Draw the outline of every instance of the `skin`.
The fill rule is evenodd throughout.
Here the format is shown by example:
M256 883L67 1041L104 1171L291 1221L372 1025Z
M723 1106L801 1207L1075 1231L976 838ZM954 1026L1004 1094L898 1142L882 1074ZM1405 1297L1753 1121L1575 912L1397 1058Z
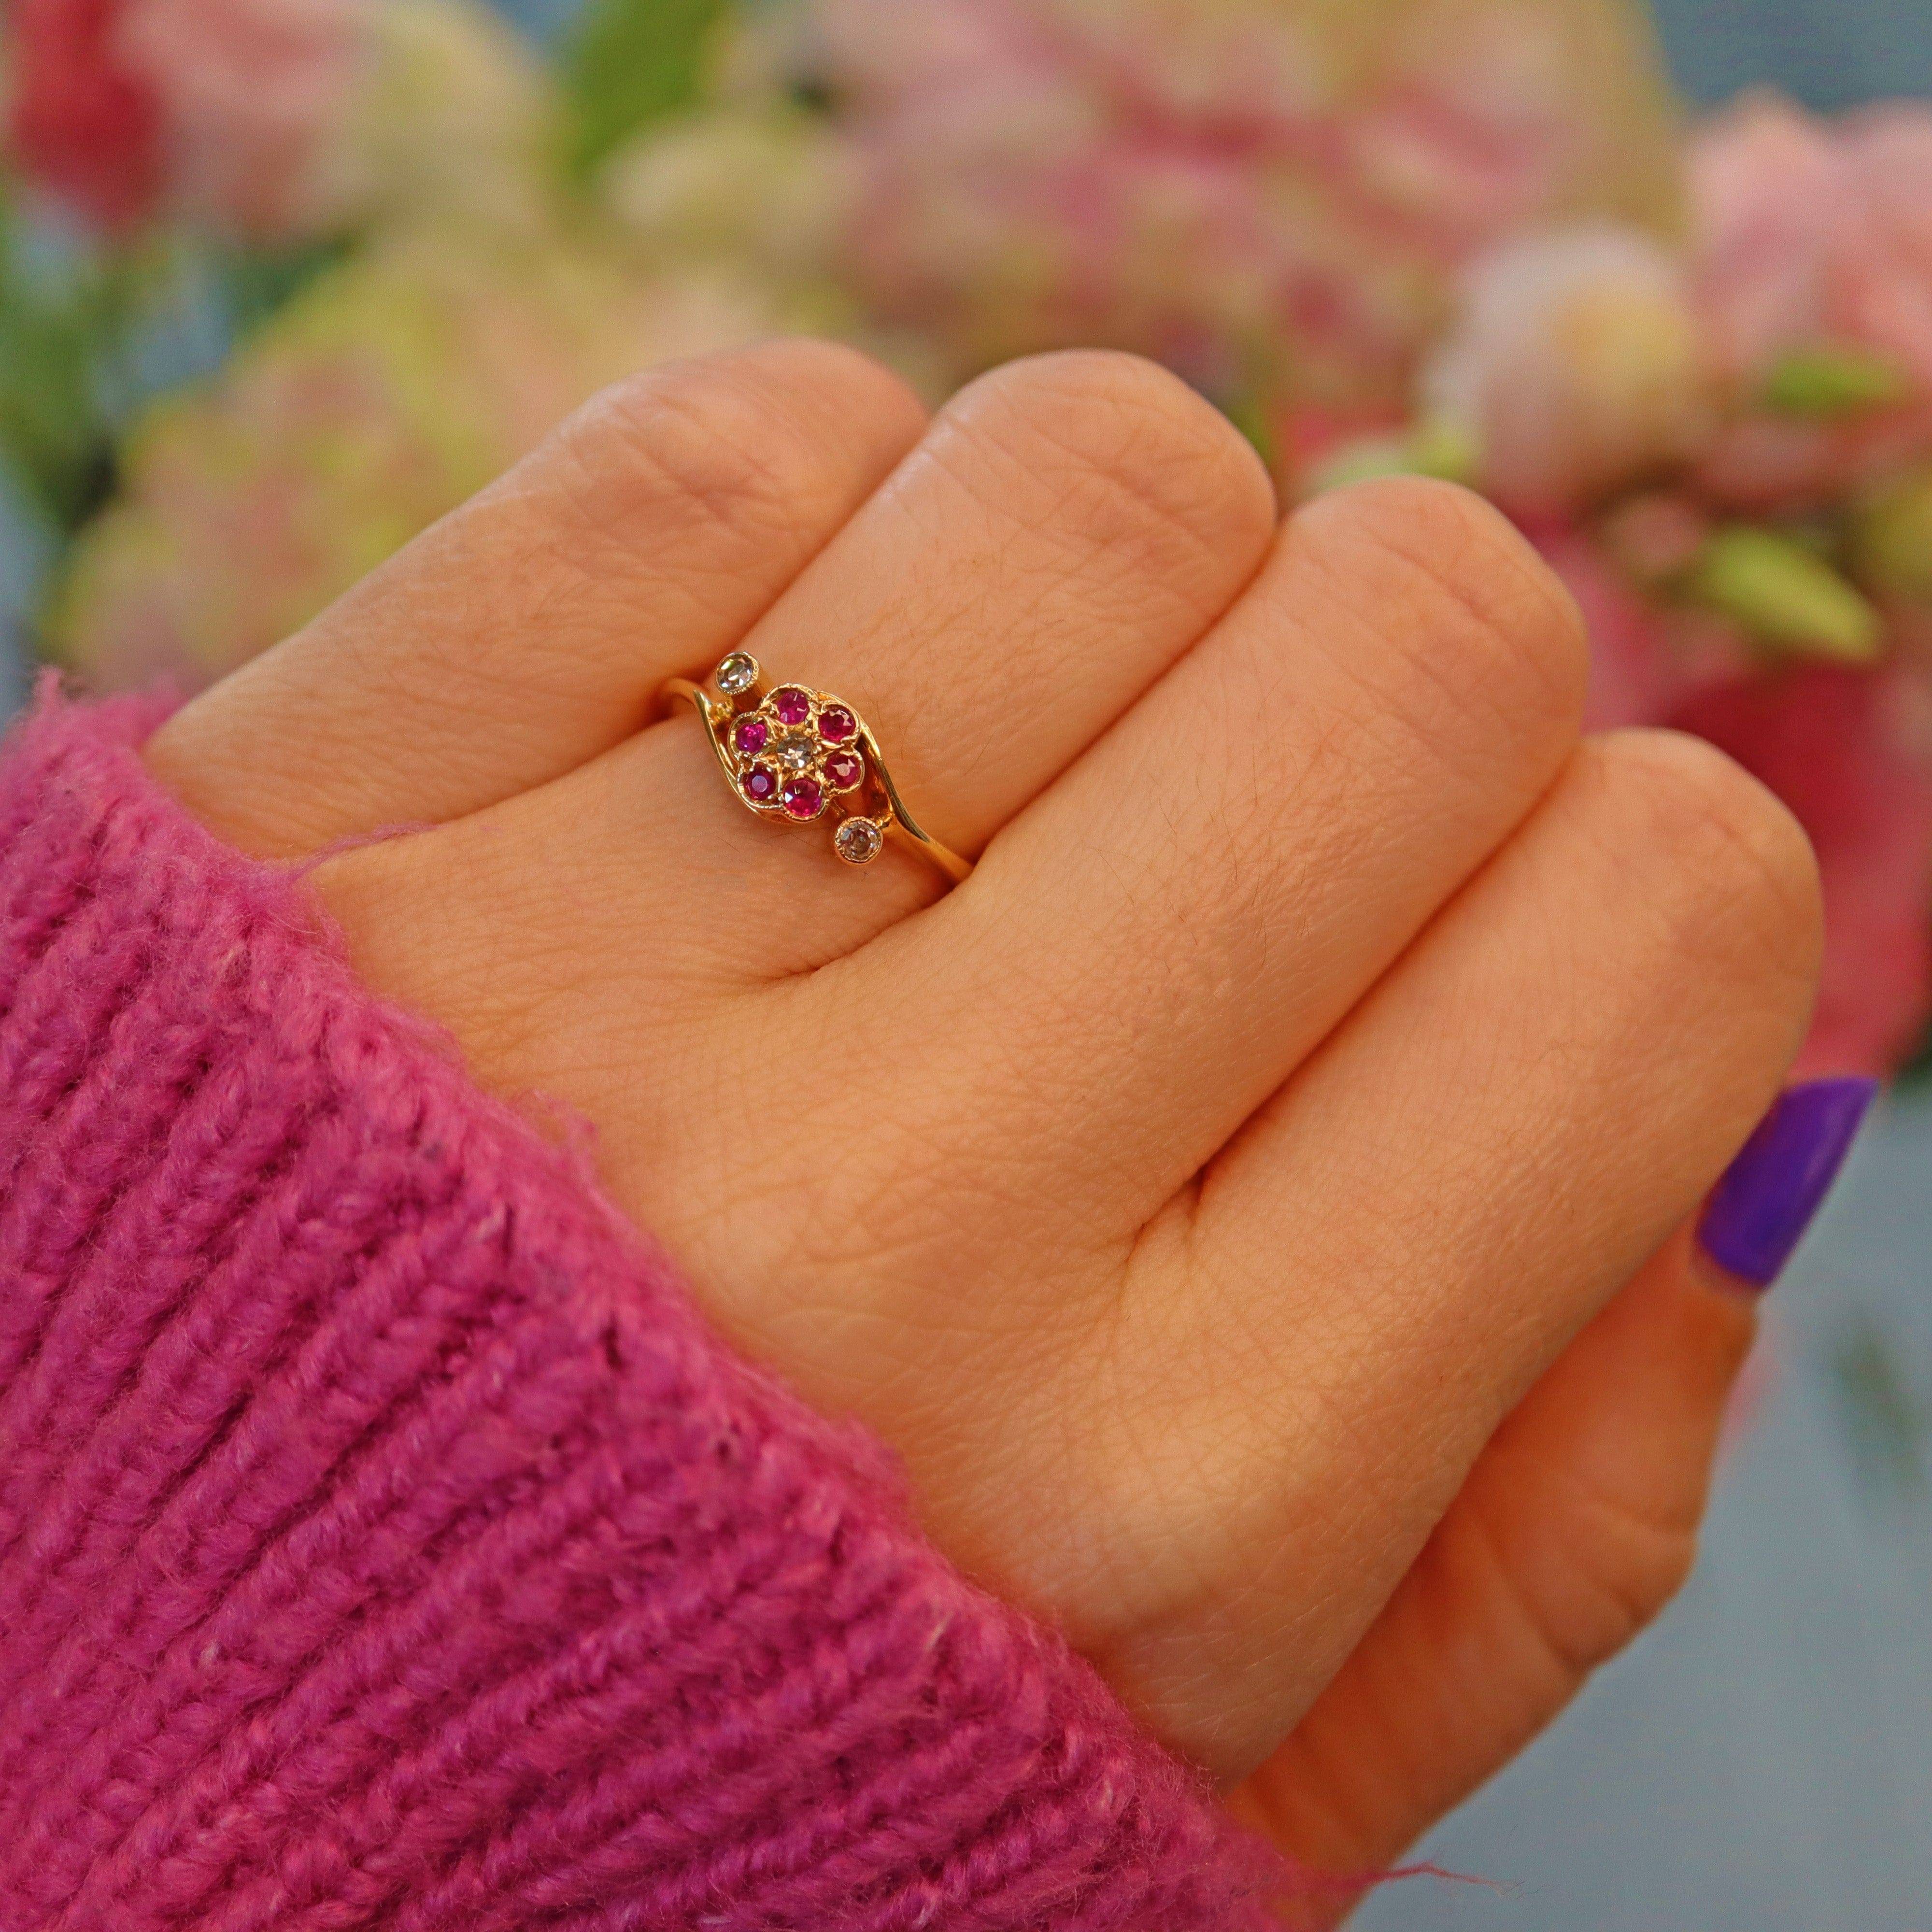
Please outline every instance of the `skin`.
M1686 1223L1774 1095L1808 1021L1820 938L1814 861L1784 808L1709 746L1659 733L1580 738L1586 645L1568 597L1502 518L1446 485L1396 480L1334 494L1280 521L1266 476L1236 432L1174 379L1129 357L1078 352L1011 364L968 388L931 423L894 378L848 350L781 342L625 382L293 638L176 716L150 744L152 768L221 836L278 860L340 848L310 874L370 982L446 1026L487 1086L561 1100L592 1122L608 1189L674 1258L714 1321L825 1410L860 1415L904 1457L927 1531L971 1575L1062 1627L1161 1736L1216 1775L1238 1813L1318 1870L1302 1920L1333 1924L1369 1874L1520 1748L1666 1600L1688 1569L1726 1394L1751 1340L1750 1304L1697 1262ZM774 830L730 797L689 716L650 724L654 691L737 647L864 710L921 820L980 868L955 892L901 854L854 873L812 831Z

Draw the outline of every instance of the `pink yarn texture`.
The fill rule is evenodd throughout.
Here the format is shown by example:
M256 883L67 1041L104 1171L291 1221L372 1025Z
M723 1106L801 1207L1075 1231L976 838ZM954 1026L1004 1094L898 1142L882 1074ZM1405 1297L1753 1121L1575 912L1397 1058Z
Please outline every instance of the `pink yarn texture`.
M0 1925L8 1932L323 1932L650 1928L1202 1932L1270 1926L1284 1868L1230 1825L1196 1776L1162 1752L1058 1638L972 1587L918 1535L891 1457L858 1430L824 1421L710 1334L664 1267L565 1156L469 1084L446 1042L363 990L298 884L215 843L150 782L136 754L153 706L72 707L49 694L0 757Z

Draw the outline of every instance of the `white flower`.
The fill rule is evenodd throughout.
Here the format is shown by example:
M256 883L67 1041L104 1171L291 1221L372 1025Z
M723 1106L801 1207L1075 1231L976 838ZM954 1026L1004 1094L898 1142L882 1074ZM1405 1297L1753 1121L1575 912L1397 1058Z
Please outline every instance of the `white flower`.
M614 154L604 170L602 183L606 206L657 263L728 266L784 284L831 274L854 202L856 182L848 146L831 127L812 116L778 109L724 107L699 111L646 132Z
M1481 486L1509 508L1527 512L1567 510L1690 457L1709 434L1711 404L1702 346L1678 259L1650 236L1608 224L1589 224L1510 242L1480 260L1466 278L1461 316L1424 372L1424 403L1429 416L1463 433L1478 452Z

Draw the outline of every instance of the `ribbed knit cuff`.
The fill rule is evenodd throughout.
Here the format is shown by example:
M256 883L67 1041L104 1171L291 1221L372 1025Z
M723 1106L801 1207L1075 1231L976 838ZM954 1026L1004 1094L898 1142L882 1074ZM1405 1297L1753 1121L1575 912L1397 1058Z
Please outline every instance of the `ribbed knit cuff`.
M536 1932L536 1928L1214 1932L1274 1924L1263 1899L1283 1875L1054 1636L968 1585L916 1533L892 1459L862 1432L822 1420L710 1334L667 1270L566 1156L469 1084L446 1042L362 989L301 887L214 842L150 782L135 753L152 707L72 708L49 698L0 757L0 1925L10 1931Z

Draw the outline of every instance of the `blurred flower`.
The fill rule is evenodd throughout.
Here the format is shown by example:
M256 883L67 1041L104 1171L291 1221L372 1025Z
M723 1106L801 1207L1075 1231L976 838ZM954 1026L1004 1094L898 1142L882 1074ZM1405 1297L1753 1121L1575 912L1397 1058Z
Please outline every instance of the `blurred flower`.
M1690 160L1695 295L1715 366L1730 386L1738 415L1704 466L1706 487L1729 502L1755 509L1800 507L1830 500L1915 458L1932 439L1932 106L1900 102L1824 122L1775 96L1757 95L1708 122L1692 146Z
M124 227L148 212L162 180L160 105L146 80L128 62L118 39L126 0L15 0L6 16L9 75L8 145L13 158L35 181L106 227Z
M1676 704L1685 681L1662 614L1633 584L1611 552L1583 528L1553 520L1528 531L1534 544L1573 596L1586 623L1591 649L1585 720L1586 729L1598 731L1656 722Z
M1666 586L1687 577L1702 557L1712 533L1712 520L1706 507L1679 488L1642 491L1612 506L1600 519L1599 529L1606 549L1635 584L1652 589Z
M1876 674L1818 664L1707 688L1684 700L1666 722L1715 742L1775 791L1802 823L1818 854L1825 892L1826 943L1822 985L1814 1024L1797 1069L1800 1077L1834 1072L1889 1075L1918 1042L1932 1003L1932 742L1923 682L1906 666Z
M1460 319L1428 365L1421 392L1427 416L1461 426L1477 453L1480 485L1505 508L1525 512L1565 512L1685 459L1709 433L1710 412L1701 346L1676 257L1653 238L1628 229L1592 224L1508 242L1484 256L1468 274Z
M831 283L842 236L851 218L856 185L851 148L824 119L790 107L722 106L700 110L655 128L616 154L604 169L601 184L606 206L652 261L752 270L776 284L800 288Z
M1702 306L1724 366L1744 382L1762 380L1785 354L1834 343L1868 349L1894 360L1921 388L1932 388L1932 107L1902 102L1825 122L1774 95L1756 95L1706 124L1690 148L1690 170Z
M1855 506L1851 523L1850 542L1852 566L1861 581L1880 597L1932 610L1932 466L1920 466Z
M125 451L122 493L80 544L50 626L56 651L97 688L128 688L163 676L192 691L294 630L425 526L496 475L600 386L652 362L733 344L769 330L771 316L746 296L696 282L644 282L559 247L483 256L436 243L413 243L366 256L316 284L253 340L209 390L163 403Z
M362 50L362 28L373 0L22 0L8 20L14 63L11 142L16 158L42 184L108 226L125 226L149 214L164 199L188 205L246 233L278 234L308 226L326 194L325 154L346 111Z
M818 73L858 143L863 195L849 251L860 288L885 316L928 330L959 376L1012 353L1073 342L1105 343L1156 355L1220 396L1279 387L1329 406L1398 398L1412 360L1447 309L1450 272L1483 246L1523 223L1590 212L1664 221L1674 205L1668 98L1639 17L1612 0L1370 0L1343 9L1273 0L816 0Z
M508 28L476 0L26 0L9 20L15 70L11 136L15 154L39 180L110 226L123 226L160 211L180 212L256 242L302 238L378 214L422 206L440 215L482 202L502 211L506 182L526 204L535 183L548 84Z
M158 102L170 198L185 207L213 214L242 234L272 236L309 232L322 225L340 202L344 184L335 178L340 135L367 52L364 31L374 0L124 0L116 50Z
M477 0L382 0L366 17L361 82L343 122L334 169L340 208L359 221L451 232L466 228L481 245L499 245L511 236L533 236L555 226L556 88L552 74L495 10Z

